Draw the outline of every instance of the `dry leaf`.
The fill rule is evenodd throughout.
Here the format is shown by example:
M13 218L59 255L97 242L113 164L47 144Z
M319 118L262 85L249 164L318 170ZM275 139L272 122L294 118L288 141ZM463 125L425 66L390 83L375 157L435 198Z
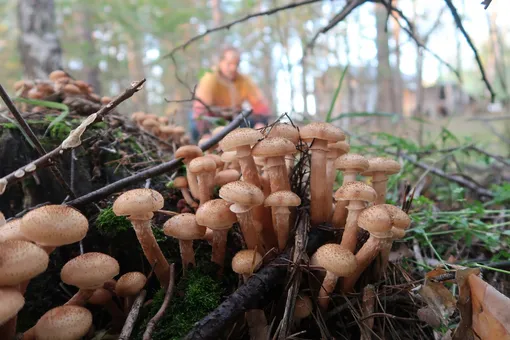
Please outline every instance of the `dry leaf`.
M438 282L433 282L427 281L418 291L418 293L423 299L427 304L431 311L435 313L443 325L448 325L448 321L452 314L455 312L456 300L453 295L442 283Z
M455 331L452 340L473 340L474 338L473 333L471 328L472 322L472 311L471 298L470 300L471 293L467 278L471 275L477 275L481 272L479 268L469 268L465 269L456 271L456 281L458 285L459 289L459 296L457 304L457 308L459 309L461 320Z

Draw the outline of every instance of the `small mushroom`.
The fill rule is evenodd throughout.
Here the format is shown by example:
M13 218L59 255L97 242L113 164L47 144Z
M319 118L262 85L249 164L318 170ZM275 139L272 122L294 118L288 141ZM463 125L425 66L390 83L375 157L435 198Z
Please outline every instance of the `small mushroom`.
M220 155L212 153L209 153L204 156L207 157L208 157L214 160L216 164L216 173L217 173L222 170L223 170L224 164L223 160L222 160Z
M9 240L0 243L0 286L15 286L31 279L41 274L47 269L49 262L49 256L42 248L30 242L21 240Z
M367 159L361 155L357 154L346 154L336 159L334 163L334 167L338 170L343 171L343 184L345 184L356 181L356 176L360 173L368 169L369 164ZM349 201L338 201L335 206L334 213L332 219L332 225L336 228L342 228L345 226L347 215L347 211L346 206Z
M139 272L129 272L122 275L118 280L115 287L115 294L119 297L124 298L124 310L127 315L131 308L135 298L139 293L145 286L147 281L147 277L143 273Z
M257 246L264 246L259 243L259 239L262 228L260 221L257 221L253 218L252 209L263 204L265 198L261 189L254 185L243 181L236 181L227 184L220 188L219 192L219 196L226 201L232 204L229 209L235 213L248 249L256 249Z
M236 157L236 151L229 151L227 152L223 152L220 157L224 163L224 169L234 169L240 172L241 168L239 162Z
M185 176L179 176L174 179L173 184L175 188L180 189L181 193L187 204L193 208L197 208L198 204L194 201L188 189L188 182Z
M350 182L343 185L335 192L335 199L338 201L349 201L347 207L348 213L344 231L342 236L341 245L346 249L354 253L357 244L358 226L357 220L360 213L365 208L365 204L372 202L376 199L376 193L374 189L365 183L355 181L357 182Z
M212 230L213 235L212 244L212 255L211 260L223 269L225 256L228 231L237 220L236 216L230 209L230 203L222 199L215 199L207 202L198 209L196 213L196 220L198 224L205 226Z
M293 319L294 321L294 325L298 327L301 321L311 315L311 314L313 310L313 305L312 301L310 297L301 293L296 296Z
M326 202L325 204L333 206L333 192L331 192L335 182L336 178L336 172L334 166L335 160L339 157L343 155L348 153L350 149L350 145L344 141L340 141L333 143L328 143L327 162L326 166L326 170L327 188L329 188L331 194L326 196Z
M5 339L14 338L16 325L16 322L15 322L7 328L7 323L14 319L19 311L22 309L25 303L25 300L23 296L19 291L19 290L12 287L0 287L0 301L3 301L0 305L0 327L4 333Z
M391 232L392 236L384 243L380 252L381 256L381 272L384 273L387 267L392 246L394 240L401 239L405 236L405 232L409 227L411 223L410 217L401 209L395 206L388 204L381 204L388 212L391 218L392 224Z
M386 200L386 192L388 176L395 174L399 172L401 168L400 164L395 160L383 157L376 157L368 159L370 167L361 174L364 176L372 176L372 185L378 195L374 204L384 204Z
M183 271L185 272L190 264L194 266L196 265L195 261L195 257L193 249L193 240L199 239L203 238L206 232L206 227L198 224L195 215L190 213L183 213L172 217L165 222L163 229L165 235L173 237L179 240L179 245L182 261Z
M355 272L344 280L342 286L343 292L348 293L352 291L356 282L363 272L377 256L384 245L391 237L392 219L387 209L380 205L374 205L362 211L358 218L358 226L371 233L368 239L363 245L356 255L356 258L358 265Z
M36 340L73 340L80 339L86 335L91 327L93 319L90 311L84 307L72 305L65 305L63 306L55 307L44 314L38 321L34 327L35 333Z
M226 169L220 171L216 173L214 180L215 187L216 186L220 187L228 183L239 180L241 175L238 170L232 169Z
M170 267L168 262L164 256L155 238L151 228L151 220L153 216L153 212L162 209L164 204L164 200L161 194L155 190L143 188L130 190L124 193L117 198L113 205L113 212L118 216L126 216L131 222L141 246L148 261L153 268L156 275L163 288L168 287L169 279Z
M11 220L2 226L0 226L0 242L3 242L9 240L17 240L32 241L29 239L22 233L20 228L21 224L21 218L16 218Z
M214 179L216 168L216 162L212 158L205 156L201 156L194 159L190 162L188 166L188 170L192 172L196 177L198 181L198 190L199 188L198 197L201 205L208 201L212 198L214 190Z
M62 281L67 284L72 285L80 289L65 305L76 305L83 306L92 295L96 289L103 287L104 283L119 274L120 268L117 260L110 256L99 252L89 252L76 257L65 264L62 268L60 276Z
M189 163L196 157L203 156L203 152L201 148L195 145L185 145L187 146L182 146L178 148L175 152L174 156L176 159L181 158L183 159L183 162L186 166L188 168ZM193 197L198 198L198 183L195 174L192 173L187 169L186 176L188 180L188 184L190 189L190 191Z
M3 213L0 210L0 227L6 224L6 221Z
M290 213L289 207L298 207L301 203L301 198L291 191L283 190L281 191L274 192L267 197L264 202L264 205L272 208L273 223L277 235L279 251L283 251L287 243L290 226Z
M329 295L335 288L339 277L348 277L354 273L358 265L356 257L354 256L352 252L337 244L330 243L324 245L317 249L311 260L311 264L323 267L326 271L326 275L322 283L322 286L319 293L319 299L318 303L323 311L327 309L329 302Z
M296 147L299 142L299 132L296 127L290 124L284 123L278 123L273 125L267 134L267 137L282 137L292 142ZM293 153L285 156L285 160L287 168L287 172L290 174L294 166L295 158L295 154Z
M314 122L304 126L300 130L300 136L303 141L310 143L311 155L311 176L310 180L311 202L311 221L312 227L328 221L331 213L332 207L326 205L327 199L326 197L331 189L327 187L327 183L326 176L327 172L326 168L328 147L327 149L328 142L329 143L345 140L345 135L340 129L329 123L318 122Z
M107 310L110 315L112 319L112 328L113 332L118 331L122 328L125 317L124 314L119 307L112 298L112 293L108 290L104 288L98 288L93 292L92 296L88 299L87 303L94 305L103 306Z

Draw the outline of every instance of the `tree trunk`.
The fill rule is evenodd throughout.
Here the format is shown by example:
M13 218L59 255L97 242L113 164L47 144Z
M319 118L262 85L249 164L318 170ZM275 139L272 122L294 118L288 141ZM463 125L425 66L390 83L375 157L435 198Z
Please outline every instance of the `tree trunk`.
M77 23L76 28L79 36L86 47L84 57L84 66L83 71L85 76L85 80L94 88L95 93L101 94L101 86L99 76L100 72L98 64L95 60L96 52L94 40L92 35L91 18L90 9L86 6L82 6L79 11L75 11Z
M389 59L388 32L385 31L386 25L387 10L382 4L375 4L375 9L377 33L377 58L378 62L377 73L377 96L376 109L377 111L386 113L395 112L393 97L392 74ZM383 130L385 126L388 126L386 118L379 118L377 126Z
M139 45L134 36L130 35L126 35L128 68L130 76L133 81L138 81L145 78L145 74L142 57L143 47ZM131 100L135 107L135 110L147 112L149 110L148 106L147 91L140 91L137 95L132 97Z
M45 79L53 70L62 69L62 51L55 26L55 12L53 0L18 0L17 9L19 35L18 46L22 64L24 77L31 79Z
M307 100L308 93L307 84L306 80L307 72L306 58L302 58L301 66L302 70L301 75L302 79L301 80L302 86L303 106L303 111L308 114L309 114L309 110ZM306 42L302 40L302 47L306 46ZM304 49L303 52L304 54Z
M221 25L222 19L221 0L212 0L212 12L213 22L215 27Z
M403 114L403 92L404 88L400 70L401 61L400 38L400 27L398 23L397 19L393 18L393 22L395 26L393 32L393 36L395 43L395 54L396 64L394 68L394 89L393 93L395 102L394 106L395 112L399 114ZM397 5L395 0L394 6Z

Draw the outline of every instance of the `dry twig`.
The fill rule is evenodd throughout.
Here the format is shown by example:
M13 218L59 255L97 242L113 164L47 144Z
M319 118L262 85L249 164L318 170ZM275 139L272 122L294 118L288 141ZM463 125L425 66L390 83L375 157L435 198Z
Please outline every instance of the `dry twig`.
M145 300L147 292L144 288L139 294L133 304L122 330L118 340L129 340L137 319L141 308Z

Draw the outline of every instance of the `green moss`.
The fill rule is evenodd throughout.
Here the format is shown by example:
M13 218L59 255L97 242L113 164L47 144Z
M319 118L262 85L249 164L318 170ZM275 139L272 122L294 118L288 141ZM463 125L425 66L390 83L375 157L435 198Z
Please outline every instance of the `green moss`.
M98 231L101 235L111 237L115 237L119 233L129 230L132 226L130 221L126 217L122 216L116 216L111 207L102 210L98 216L95 222L96 227Z
M182 338L193 327L194 323L198 321L219 305L222 294L222 290L218 282L198 267L188 271L186 278L181 279L178 284L171 299L170 304L164 316L158 324L152 338L154 340L177 340ZM136 339L141 339L143 333L148 320L157 313L163 301L165 293L161 288L155 295L148 315L146 319L140 327L137 333Z

